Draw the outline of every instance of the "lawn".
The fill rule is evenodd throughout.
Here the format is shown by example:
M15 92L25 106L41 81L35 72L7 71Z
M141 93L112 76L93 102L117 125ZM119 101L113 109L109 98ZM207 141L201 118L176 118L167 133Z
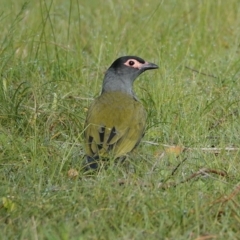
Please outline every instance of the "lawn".
M1 28L0 39L0 213L0 239L154 239L170 239L174 240L239 239L240 227L240 107L240 6L238 0L194 1L190 0L148 1L107 1L53 0L25 1L1 0L0 17ZM110 162L107 167L94 172L84 171L84 123L87 110L93 99L99 95L104 74L114 59L124 55L136 55L159 65L159 70L146 72L135 81L135 91L148 112L147 131L139 147L121 164Z

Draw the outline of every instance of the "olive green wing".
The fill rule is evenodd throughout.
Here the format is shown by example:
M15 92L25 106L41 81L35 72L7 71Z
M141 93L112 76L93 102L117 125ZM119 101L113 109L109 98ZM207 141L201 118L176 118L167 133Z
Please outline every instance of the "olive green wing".
M145 127L147 114L142 105L137 101L128 95L116 92L103 94L93 102L89 109L85 124L86 154L91 157L100 156L105 156L111 152L115 158L119 157L131 151L141 140Z

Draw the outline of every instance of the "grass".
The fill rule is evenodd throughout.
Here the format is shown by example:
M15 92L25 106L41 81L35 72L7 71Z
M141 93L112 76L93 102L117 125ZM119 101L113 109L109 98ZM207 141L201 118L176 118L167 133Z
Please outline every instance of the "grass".
M240 8L237 0L221 1L175 1L116 1L90 2L56 0L31 2L2 0L0 15L1 28L0 43L0 67L1 71L0 98L0 239L190 239L239 239L240 210L239 177L239 133L240 86L239 79L239 42ZM110 164L109 168L92 174L83 171L82 164L84 158L83 135L83 126L87 108L94 97L99 95L104 71L118 56L134 54L160 65L160 70L145 73L136 81L135 90L149 113L147 132L142 143L125 164L119 165ZM212 147L223 149L217 153L202 150ZM189 176L202 170L206 172L186 181ZM79 175L75 177L69 175L70 169ZM236 151L226 151L226 147L233 147ZM183 146L191 149L182 152ZM163 144L176 147L164 148ZM148 144L149 140L157 145Z

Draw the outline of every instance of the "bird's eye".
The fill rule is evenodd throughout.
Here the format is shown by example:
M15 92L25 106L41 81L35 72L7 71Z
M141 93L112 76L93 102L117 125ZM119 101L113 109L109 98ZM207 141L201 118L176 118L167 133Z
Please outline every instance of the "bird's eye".
M133 61L129 61L129 65L132 66L136 63Z

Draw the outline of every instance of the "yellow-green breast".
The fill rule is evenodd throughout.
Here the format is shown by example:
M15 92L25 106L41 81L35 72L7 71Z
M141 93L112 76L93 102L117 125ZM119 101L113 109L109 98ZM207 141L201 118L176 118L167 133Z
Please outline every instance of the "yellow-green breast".
M91 157L112 155L115 158L122 156L132 151L135 146L139 143L143 135L146 123L147 114L142 104L135 99L131 95L121 92L113 91L115 92L106 92L96 98L89 108L85 124L85 134L86 154Z

